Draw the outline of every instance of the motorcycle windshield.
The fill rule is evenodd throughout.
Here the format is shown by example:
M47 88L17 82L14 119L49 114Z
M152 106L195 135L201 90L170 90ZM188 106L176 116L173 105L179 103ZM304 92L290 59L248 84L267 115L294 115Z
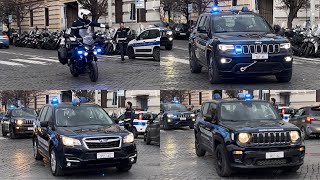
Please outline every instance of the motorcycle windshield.
M80 29L79 34L82 38L83 39L83 43L86 45L90 45L90 46L94 44L94 41L92 33L88 33L87 29Z

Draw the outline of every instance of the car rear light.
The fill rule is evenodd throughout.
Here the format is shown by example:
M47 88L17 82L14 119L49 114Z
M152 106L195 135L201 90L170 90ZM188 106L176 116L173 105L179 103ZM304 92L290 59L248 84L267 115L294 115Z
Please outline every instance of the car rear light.
M139 113L138 120L142 120L142 113Z
M305 120L307 123L310 123L316 119L310 117L306 117Z
M283 107L282 109L282 113L284 116L285 112L285 109Z

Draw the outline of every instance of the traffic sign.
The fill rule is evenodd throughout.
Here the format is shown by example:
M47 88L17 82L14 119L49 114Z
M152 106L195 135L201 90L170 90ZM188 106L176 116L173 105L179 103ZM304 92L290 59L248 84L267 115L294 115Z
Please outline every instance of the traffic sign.
M10 25L13 21L13 19L12 15L8 15L8 21Z
M188 4L188 12L190 15L193 11L193 4Z
M137 9L141 9L145 8L145 0L135 0L135 4Z

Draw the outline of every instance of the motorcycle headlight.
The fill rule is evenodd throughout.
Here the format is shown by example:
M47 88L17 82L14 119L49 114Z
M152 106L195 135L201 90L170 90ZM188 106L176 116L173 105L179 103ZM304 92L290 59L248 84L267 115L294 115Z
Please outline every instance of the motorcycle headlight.
M219 50L224 51L230 50L234 50L234 45L233 45L219 44L218 46Z
M296 142L300 137L299 132L297 131L290 131L290 137L292 142Z
M23 124L23 120L16 120L16 124L18 125L22 125Z
M71 147L76 146L80 146L81 144L80 140L64 136L61 136L62 141L65 146L69 146Z
M133 133L129 133L127 136L123 137L123 143L130 143L134 142L134 137Z
M248 133L239 133L238 136L238 141L243 144L248 143L250 139L250 134Z
M281 45L280 43L280 48L285 49L290 49L291 48L291 44L289 43L282 43Z

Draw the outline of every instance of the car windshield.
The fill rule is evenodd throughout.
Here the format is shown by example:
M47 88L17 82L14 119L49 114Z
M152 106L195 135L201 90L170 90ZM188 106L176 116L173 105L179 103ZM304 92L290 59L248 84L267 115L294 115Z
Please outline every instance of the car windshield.
M181 104L166 104L168 105L164 105L164 110L167 111L187 111L187 107Z
M224 120L248 121L271 120L277 120L278 118L277 113L273 107L272 106L272 105L266 102L241 101L239 102L230 102L222 103L221 106L221 118Z
M215 33L234 32L263 32L268 33L272 32L272 30L268 23L261 17L256 15L246 15L242 14L244 15L229 15L215 16L213 19L213 30Z
M108 125L112 125L113 121L112 120L104 110L98 107L92 106L93 107L83 106L75 106L73 107L63 107L57 108L55 112L56 120L56 124L57 126L70 127L77 126L98 125L103 125L101 126Z
M320 116L320 107L313 107L312 109L311 107L310 114L312 116Z
M93 45L95 42L93 38L93 34L90 30L84 29L80 29L79 31L79 35L82 37L83 41L84 44L87 45Z
M20 109L16 109L12 111L12 116L15 117L37 117L37 113L36 113L35 109L29 108L24 108Z

